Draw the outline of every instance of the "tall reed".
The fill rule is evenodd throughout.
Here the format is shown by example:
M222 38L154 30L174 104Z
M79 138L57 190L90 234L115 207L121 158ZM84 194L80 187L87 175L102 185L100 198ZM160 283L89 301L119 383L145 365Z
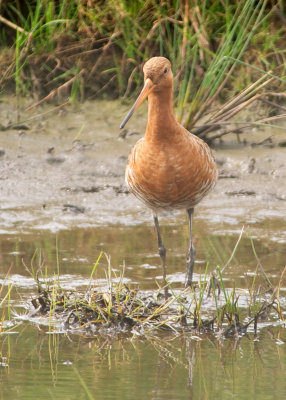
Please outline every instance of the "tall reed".
M175 98L178 117L188 129L195 130L203 125L212 124L195 133L210 139L208 132L217 129L218 121L226 121L265 92L266 86L285 83L286 64L285 59L285 25L276 17L284 13L280 2L271 3L267 0L230 0L225 2L168 0L139 0L135 2L110 0L98 1L37 0L20 2L14 0L2 3L0 9L5 16L4 22L15 29L14 46L14 61L0 81L14 77L17 94L36 88L35 80L48 101L68 89L73 101L77 96L97 96L107 92L115 96L129 97L142 86L142 66L145 60L158 54L171 59L175 78ZM215 119L210 111L217 99L224 100L249 87L252 81L259 81L270 73L273 80L265 80L262 86L257 86L255 91L234 104L233 112ZM8 40L2 34L0 45ZM36 60L41 60L40 67Z

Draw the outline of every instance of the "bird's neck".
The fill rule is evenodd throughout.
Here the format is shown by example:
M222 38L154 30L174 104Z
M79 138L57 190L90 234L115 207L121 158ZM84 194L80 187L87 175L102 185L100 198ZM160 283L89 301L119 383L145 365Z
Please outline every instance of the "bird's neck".
M173 103L173 95L172 90L167 90L163 92L151 92L148 97L148 119L146 131L145 138L152 141L167 139L170 134L171 136L177 124L177 122L174 114Z

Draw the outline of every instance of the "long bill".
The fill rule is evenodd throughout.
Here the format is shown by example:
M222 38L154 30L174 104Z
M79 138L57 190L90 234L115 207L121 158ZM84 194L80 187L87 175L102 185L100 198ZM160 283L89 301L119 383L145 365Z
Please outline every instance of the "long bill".
M144 86L138 97L132 107L127 114L120 126L120 129L123 129L126 124L133 114L134 112L142 103L148 96L153 85L153 83L151 79L149 78L147 78L144 84Z

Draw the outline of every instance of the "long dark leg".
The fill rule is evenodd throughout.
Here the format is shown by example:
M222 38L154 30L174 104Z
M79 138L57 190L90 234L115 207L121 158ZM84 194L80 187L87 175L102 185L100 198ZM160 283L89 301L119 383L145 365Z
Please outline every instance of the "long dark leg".
M188 254L187 263L186 276L185 287L191 286L192 282L192 278L194 265L195 259L195 249L192 240L192 219L194 211L194 210L195 209L191 208L187 210L189 221L190 238Z
M153 215L156 231L157 232L158 246L159 254L161 259L162 265L163 273L164 291L165 299L167 299L168 295L168 289L166 279L166 266L165 262L166 256L166 249L162 241L159 224L158 218L156 214L154 212Z

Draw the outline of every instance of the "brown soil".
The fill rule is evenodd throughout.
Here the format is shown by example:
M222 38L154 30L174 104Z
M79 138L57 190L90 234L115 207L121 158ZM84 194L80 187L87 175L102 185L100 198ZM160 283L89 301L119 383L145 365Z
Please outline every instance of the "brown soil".
M127 109L117 101L98 101L85 103L76 109L70 106L58 111L47 105L31 112L21 112L20 119L35 118L20 125L2 131L0 142L1 186L2 231L49 229L54 231L82 225L89 226L119 223L128 224L150 221L149 211L128 193L124 185L124 173L126 161L130 148L143 133L146 119L146 108L139 109L135 117L130 121L129 128L124 134L120 133L119 125ZM285 185L286 171L285 150L283 146L285 135L282 130L257 130L246 133L244 137L249 144L237 144L235 135L229 135L221 145L214 150L220 172L220 179L215 189L197 208L196 215L207 220L217 231L245 223L259 226L261 221L271 219L282 222L286 214L286 189ZM2 129L17 118L17 108L14 97L7 97L1 105L2 113ZM274 229L277 236L285 239L285 231L280 229L280 222ZM23 110L30 104L24 99L19 108ZM43 116L39 114L53 111Z

